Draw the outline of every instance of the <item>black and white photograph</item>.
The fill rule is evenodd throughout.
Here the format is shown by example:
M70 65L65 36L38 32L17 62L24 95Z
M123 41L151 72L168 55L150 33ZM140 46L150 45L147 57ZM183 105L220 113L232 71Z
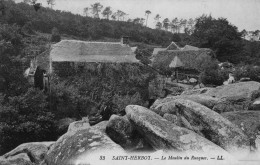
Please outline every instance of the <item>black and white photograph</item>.
M0 165L260 165L260 159L260 0L0 0Z

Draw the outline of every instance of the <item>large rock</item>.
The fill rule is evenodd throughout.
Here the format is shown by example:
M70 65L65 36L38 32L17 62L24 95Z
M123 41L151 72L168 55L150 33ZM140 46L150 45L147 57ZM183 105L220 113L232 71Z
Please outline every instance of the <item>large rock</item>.
M151 150L151 146L145 142L141 136L135 129L133 125L128 119L126 116L124 116L112 115L106 128L106 132L109 137L118 144L124 148L124 149L133 151L136 150Z
M221 115L226 118L234 124L241 128L249 137L256 133L257 132L257 128L260 128L260 111L241 111L239 112L232 112L222 113Z
M185 99L193 101L201 104L204 105L209 108L213 108L213 107L221 102L221 100L217 98L212 97L207 95L199 94L192 94L194 95L189 95L171 96L167 97L164 99L157 100L150 109L158 114L162 116L166 113L173 114L175 114L177 109L175 106L175 104L174 100L179 99Z
M25 143L20 145L11 151L2 156L6 159L9 160L11 160L24 159L21 157L16 156L20 154L25 154L29 157L31 162L34 163L38 164L39 163L43 160L49 148L55 142L33 142L29 143ZM26 158L25 160L27 160Z
M178 121L178 117L177 116L172 114L167 113L165 114L164 114L163 118L169 121L174 124L179 125Z
M162 100L161 103L155 102L155 103L151 108L150 106L150 110L151 110L156 113L160 115L160 116L164 116L166 114L176 114L177 108L176 108L174 100L175 100L180 97L176 96L173 96L175 97L165 98L165 100Z
M205 88L193 89L184 91L181 95L190 95L203 94L207 92L209 90L213 89L215 88L207 87L203 87Z
M255 91L260 89L260 83L253 81L250 81L246 82L242 82L231 84L220 86L211 89L205 92L204 94L209 95L213 97L220 98L231 98L235 97L242 98L251 99Z
M8 158L0 157L0 165L35 165L35 163L31 162L30 158L29 157L26 153L21 153L16 155L15 155Z
M85 118L81 118L83 119L79 121L76 121L70 124L68 129L67 133L70 132L76 132L80 130L85 129L90 127L89 120L86 116Z
M251 105L250 104L249 110L256 110L260 111L260 98L258 98L254 100Z
M152 146L154 149L159 150L187 151L221 152L225 153L225 151L213 143L191 131L185 128L182 128L173 124L150 110L140 106L134 105L127 105L126 110L127 116L129 119L135 126L139 132Z
M50 149L47 154L45 161L48 165L60 165L75 164L76 161L80 161L80 163L89 164L93 164L93 159L94 161L93 155L100 152L104 153L108 153L112 151L119 151L123 152L123 149L109 138L105 133L94 127L86 127L88 128L78 130L73 135L72 133L63 135Z
M214 111L219 113L228 112L239 111L243 111L248 110L249 107L251 102L250 99L251 98L245 98L242 96L234 96L232 97L224 98L220 99L223 101L221 101L215 105L212 109Z
M106 132L109 137L118 144L125 148L129 148L131 146L133 139L134 128L126 116L124 116L112 115L109 120L109 122L106 128Z
M107 131L106 130L107 124L108 126L108 121L106 120L107 121L103 121L91 127L98 129L103 132Z
M228 120L222 117L222 116L206 107L202 105L192 101L188 100L179 99L174 101L179 110L179 114L180 114L186 118L191 124L192 125L196 127L202 128L201 132L206 138L230 152L241 150L248 150L248 138L237 126L233 124Z

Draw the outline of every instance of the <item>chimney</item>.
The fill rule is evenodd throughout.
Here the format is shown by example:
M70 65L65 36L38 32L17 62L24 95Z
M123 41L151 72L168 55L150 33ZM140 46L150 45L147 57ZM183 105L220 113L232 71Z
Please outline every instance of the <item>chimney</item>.
M127 36L122 36L121 40L121 44L125 44L128 45L130 41L129 38L131 37Z

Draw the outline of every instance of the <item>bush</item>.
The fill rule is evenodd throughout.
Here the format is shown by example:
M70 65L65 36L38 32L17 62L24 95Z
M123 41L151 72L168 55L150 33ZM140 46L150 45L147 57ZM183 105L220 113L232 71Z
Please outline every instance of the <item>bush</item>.
M54 123L54 117L53 113L49 111L48 105L45 94L41 91L36 89L30 88L25 94L18 96L8 98L8 101L3 101L3 96L0 102L0 132L1 136L0 141L0 155L12 149L18 145L22 143L36 141L52 140L56 140L55 130Z
M239 79L247 77L254 81L256 81L260 82L260 68L259 66L247 65L240 66L242 65L235 67L234 75L237 80L241 80Z
M128 95L130 94L123 96L121 96L117 94L113 97L113 101L112 99L113 104L117 105L117 109L113 110L113 113L117 114L118 113L123 112L121 111L125 111L125 107L128 105L139 105L143 106L144 104L144 102L141 97L139 93L135 93L134 95Z

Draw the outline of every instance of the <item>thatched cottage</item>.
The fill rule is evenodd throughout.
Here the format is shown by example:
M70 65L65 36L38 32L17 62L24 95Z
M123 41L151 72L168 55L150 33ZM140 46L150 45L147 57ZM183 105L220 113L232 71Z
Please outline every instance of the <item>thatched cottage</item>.
M214 52L210 49L204 48L198 48L193 46L187 45L182 48L178 47L174 42L171 45L166 48L162 49L162 48L154 50L154 52L152 58L152 66L158 68L162 69L166 69L170 67L169 66L174 60L176 56L180 61L181 61L183 69L198 71L201 71L201 65L205 64L211 61L215 60Z
M50 75L54 72L58 72L62 70L65 72L67 72L69 68L73 67L74 68L84 69L84 65L91 63L140 63L135 57L135 53L134 52L135 48L131 48L128 44L128 37L123 37L120 42L94 42L74 40L63 40L51 46L50 51L47 51L38 56L31 61L31 66L27 70L27 75L33 80L34 78L34 85L37 87L43 88L44 84L44 76ZM36 82L43 82L39 84Z

